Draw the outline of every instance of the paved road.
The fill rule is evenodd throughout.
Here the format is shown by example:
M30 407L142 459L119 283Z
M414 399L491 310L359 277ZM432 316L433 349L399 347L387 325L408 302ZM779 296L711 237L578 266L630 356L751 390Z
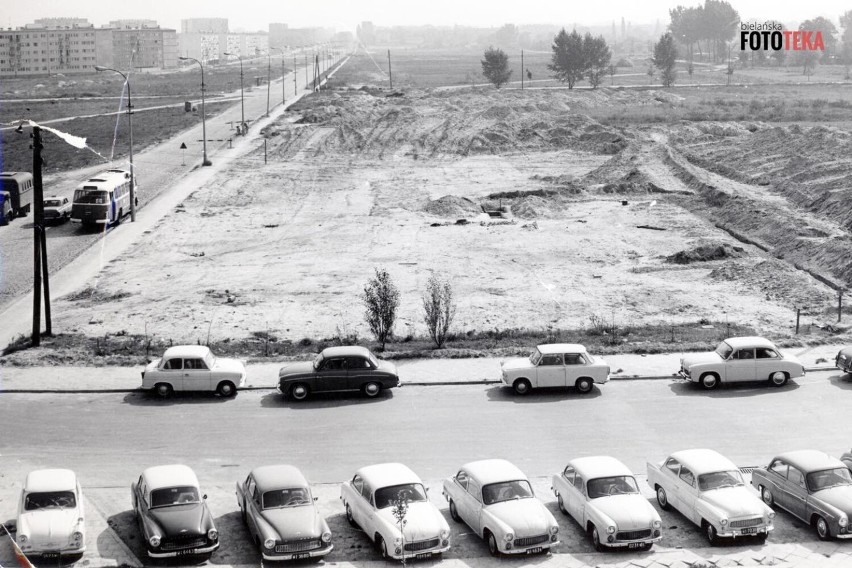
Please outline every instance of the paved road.
M141 208L189 173L200 163L202 152L202 128L200 121L197 126L187 130L164 142L137 153L134 157L139 186L138 198ZM0 311L6 308L16 296L32 289L32 230L31 217L13 220L7 227L0 227ZM75 223L48 228L47 235L51 274L60 269L105 236L103 232L85 230ZM208 155L215 163L217 155L227 154L228 143L219 140L226 140L235 134L229 121L239 121L241 112L238 95L234 100L231 93L227 99L237 101L233 106L207 121ZM128 167L124 161L113 164L105 164L46 177L44 185L45 195L73 195L73 189L83 180L107 167ZM266 114L267 88L255 88L245 93L245 114L248 122ZM274 81L271 87L270 108L280 104L282 93L280 81ZM299 87L295 91L301 94L305 92L305 72L303 66L295 71ZM285 77L288 103L292 100L294 89L292 72ZM179 147L182 142L187 143L186 166L182 165L182 157ZM118 144L126 144L125 134L121 133ZM59 140L52 136L50 144L61 144ZM49 160L49 150L45 150L44 157ZM137 120L145 120L141 113ZM84 132L73 132L84 137Z

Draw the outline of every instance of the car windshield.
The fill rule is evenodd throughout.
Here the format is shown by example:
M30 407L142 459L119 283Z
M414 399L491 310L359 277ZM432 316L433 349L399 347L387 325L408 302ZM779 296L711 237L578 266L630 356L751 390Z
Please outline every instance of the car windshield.
M200 502L197 488L192 486L178 486L168 488L156 489L151 492L151 508L163 507Z
M319 369L320 365L323 360L323 357L321 353L314 358L313 365L314 370L315 370Z
M45 199L44 202L44 206L47 207L54 207L59 206L61 205L61 201L57 199Z
M377 509L382 509L393 505L395 501L401 500L405 500L409 502L418 502L427 500L425 488L419 483L411 483L385 487L375 490L375 505Z
M533 366L537 366L541 358L541 354L539 350L535 349L531 354L529 358L530 361Z
M807 474L807 483L809 490L814 492L833 487L843 485L848 485L852 484L852 477L848 468L844 467L836 467L838 468L817 471Z
M482 489L483 504L487 505L515 499L530 498L534 496L530 485L527 480L513 480L485 485Z
M279 508L302 506L312 504L312 499L309 490L304 487L295 487L293 488L279 489L263 493L263 510Z
M717 347L715 351L722 359L726 360L732 354L733 348L723 340Z
M638 494L639 492L635 479L631 476L615 476L609 477L593 479L588 482L587 489L589 498L592 499L614 495L627 494Z
M367 357L370 362L373 366L376 370L379 366L379 362L371 352L368 352L368 356Z
M76 502L75 493L72 491L54 491L50 492L36 492L27 494L25 500L24 508L29 511L31 510L55 508L76 508Z
M75 191L74 200L77 203L100 204L107 204L107 192L102 190L86 189L79 189Z
M728 487L744 486L744 482L740 472L736 470L722 471L704 474L698 476L698 486L701 491L706 491Z

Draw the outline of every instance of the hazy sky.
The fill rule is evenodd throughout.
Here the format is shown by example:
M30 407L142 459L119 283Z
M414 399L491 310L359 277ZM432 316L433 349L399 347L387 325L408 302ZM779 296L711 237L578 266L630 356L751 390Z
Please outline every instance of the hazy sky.
M0 27L19 27L37 18L67 16L82 17L99 26L113 19L141 18L157 20L161 26L180 30L180 19L194 17L227 17L231 29L241 28L247 31L266 30L269 22L283 22L293 27L322 26L351 29L361 20L369 20L378 25L415 25L419 24L497 26L507 23L522 24L547 23L559 25L582 24L607 24L622 17L634 23L654 23L658 18L663 25L668 24L668 9L680 4L690 6L699 4L704 0L516 0L511 2L503 0L357 0L135 0L0 0ZM821 15L836 21L840 14L852 8L852 0L813 0L805 2L780 2L776 0L734 0L730 2L744 19L774 19L789 23Z

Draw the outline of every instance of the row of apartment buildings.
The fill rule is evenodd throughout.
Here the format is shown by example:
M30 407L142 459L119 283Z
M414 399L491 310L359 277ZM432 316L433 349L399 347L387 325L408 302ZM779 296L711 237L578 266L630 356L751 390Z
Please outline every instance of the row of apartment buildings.
M334 31L320 28L298 29L289 28L284 24L270 24L270 32L242 33L230 32L226 18L197 18L182 20L181 33L173 29L161 28L156 21L143 19L110 21L108 25L96 27L83 18L44 18L16 29L0 29L0 77L34 76L41 75L91 73L96 65L123 70L152 70L176 68L180 57L192 57L207 63L244 56L266 55L271 47L279 48L320 43L329 40Z

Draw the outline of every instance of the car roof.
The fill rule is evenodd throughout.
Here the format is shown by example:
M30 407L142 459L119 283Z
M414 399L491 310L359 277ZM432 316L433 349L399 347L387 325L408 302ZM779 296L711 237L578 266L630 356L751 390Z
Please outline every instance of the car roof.
M841 467L846 467L844 463L838 459L818 450L797 450L783 453L775 456L805 472Z
M268 465L258 467L252 470L251 475L260 491L263 492L284 488L301 487L308 487L308 482L298 468L290 465Z
M695 475L726 470L739 470L739 468L730 460L714 450L708 449L690 449L672 453L670 457L674 458L682 464L690 469Z
M586 349L583 345L577 344L559 343L561 344L542 344L537 346L539 351L544 354L557 353L585 353Z
M147 468L142 475L147 485L147 491L168 487L183 486L190 486L199 487L198 479L192 469L185 465L175 464L171 465L154 466Z
M512 480L527 479L526 475L516 466L507 460L501 459L488 459L468 463L461 468L478 481L483 486L488 484Z
M38 492L63 491L76 490L77 484L76 475L72 470L66 469L43 469L31 471L28 475L25 482L24 491L28 493Z
M774 344L766 338L754 336L750 336L746 337L734 337L725 339L725 342L729 344L733 348L737 349L738 348L752 347L761 348L770 348L774 349L776 348Z
M210 352L209 347L196 345L184 345L180 346L169 347L165 352L163 356L165 358L184 357L189 358L205 358Z
M580 474L586 480L604 477L617 476L633 476L632 472L621 462L615 458L608 456L593 456L578 458L570 461L569 465L573 466L576 472Z
M356 474L361 476L364 481L374 490L383 487L409 483L422 483L422 480L409 468L403 464L399 463L382 463L363 467L358 470Z
M337 346L335 347L329 347L323 350L322 353L323 358L346 356L358 356L367 357L371 354L369 350L360 346Z

